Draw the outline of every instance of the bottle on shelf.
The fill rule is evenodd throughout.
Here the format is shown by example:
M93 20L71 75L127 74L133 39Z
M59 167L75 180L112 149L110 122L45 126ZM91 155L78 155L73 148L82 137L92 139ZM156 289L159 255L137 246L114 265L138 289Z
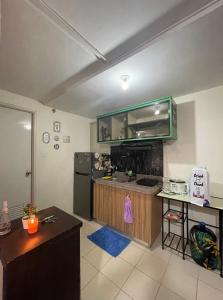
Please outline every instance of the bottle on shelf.
M11 231L11 225L9 216L9 212L7 200L4 200L3 202L3 206L0 217L0 235L4 235Z

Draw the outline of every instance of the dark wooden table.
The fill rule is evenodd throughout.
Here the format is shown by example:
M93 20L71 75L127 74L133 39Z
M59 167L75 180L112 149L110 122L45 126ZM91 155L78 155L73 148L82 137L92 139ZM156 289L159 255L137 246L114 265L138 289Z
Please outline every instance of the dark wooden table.
M0 237L0 257L3 267L3 300L43 300L80 300L80 228L83 224L79 220L61 210L56 207L51 207L41 211L37 214L40 220L49 215L55 215L57 219L55 223L43 224L39 224L39 230L36 234L29 235L27 231L22 228L22 221L19 219L12 221L12 230L8 235Z

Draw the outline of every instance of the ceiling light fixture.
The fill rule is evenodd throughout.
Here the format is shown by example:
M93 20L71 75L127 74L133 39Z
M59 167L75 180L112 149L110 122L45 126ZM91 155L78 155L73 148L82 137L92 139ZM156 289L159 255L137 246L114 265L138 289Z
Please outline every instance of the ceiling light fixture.
M130 76L128 75L121 75L120 77L121 81L121 85L123 90L127 90L129 87L129 82Z

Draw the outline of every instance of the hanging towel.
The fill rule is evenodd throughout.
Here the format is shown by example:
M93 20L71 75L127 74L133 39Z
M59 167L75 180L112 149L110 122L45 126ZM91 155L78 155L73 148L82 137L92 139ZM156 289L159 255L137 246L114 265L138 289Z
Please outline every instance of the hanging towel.
M132 206L132 204L131 200L128 194L125 198L124 205L124 222L128 224L134 223L133 222Z

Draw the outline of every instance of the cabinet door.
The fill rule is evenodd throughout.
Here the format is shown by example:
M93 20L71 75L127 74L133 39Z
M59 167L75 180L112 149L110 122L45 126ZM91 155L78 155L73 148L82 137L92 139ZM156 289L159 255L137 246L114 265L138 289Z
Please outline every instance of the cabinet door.
M112 206L111 221L110 225L115 228L131 236L135 235L134 234L134 198L135 192L119 188L113 188L112 195ZM125 199L128 194L132 202L133 223L129 224L125 223L124 218L124 207Z
M93 207L93 218L98 219L96 220L100 220L102 215L102 205L101 201L102 203L100 196L100 185L96 183L94 183L94 190Z
M165 102L158 103L141 108L136 109L128 112L128 139L137 139L169 136L170 134L170 101L166 100Z
M118 188L116 188L113 190L112 197L112 205L111 222L111 226L121 231L124 231L124 221L123 216L124 200L126 193L126 191L122 189Z
M133 222L134 223L128 224L129 223L124 223L124 232L130 236L134 237L134 228L137 215L136 217L135 212L135 194L137 194L133 191L125 191L125 195L124 200L126 196L129 195L132 205ZM124 202L123 204L123 219L124 217Z
M94 201L93 208L93 217L98 220L106 224L109 224L110 220L111 212L111 188L112 187L101 184L95 183L94 186L94 198L93 203Z
M110 117L103 117L98 119L98 141L101 142L110 141L112 138L112 127L111 122L112 118Z
M150 238L151 232L151 218L152 220L151 211L151 196L149 195L138 192L135 192L135 195L133 203L134 217L134 229L133 227L134 232L133 234L136 238L144 241L150 244L151 236Z
M127 113L120 113L113 116L112 117L112 140L120 140L127 139Z

